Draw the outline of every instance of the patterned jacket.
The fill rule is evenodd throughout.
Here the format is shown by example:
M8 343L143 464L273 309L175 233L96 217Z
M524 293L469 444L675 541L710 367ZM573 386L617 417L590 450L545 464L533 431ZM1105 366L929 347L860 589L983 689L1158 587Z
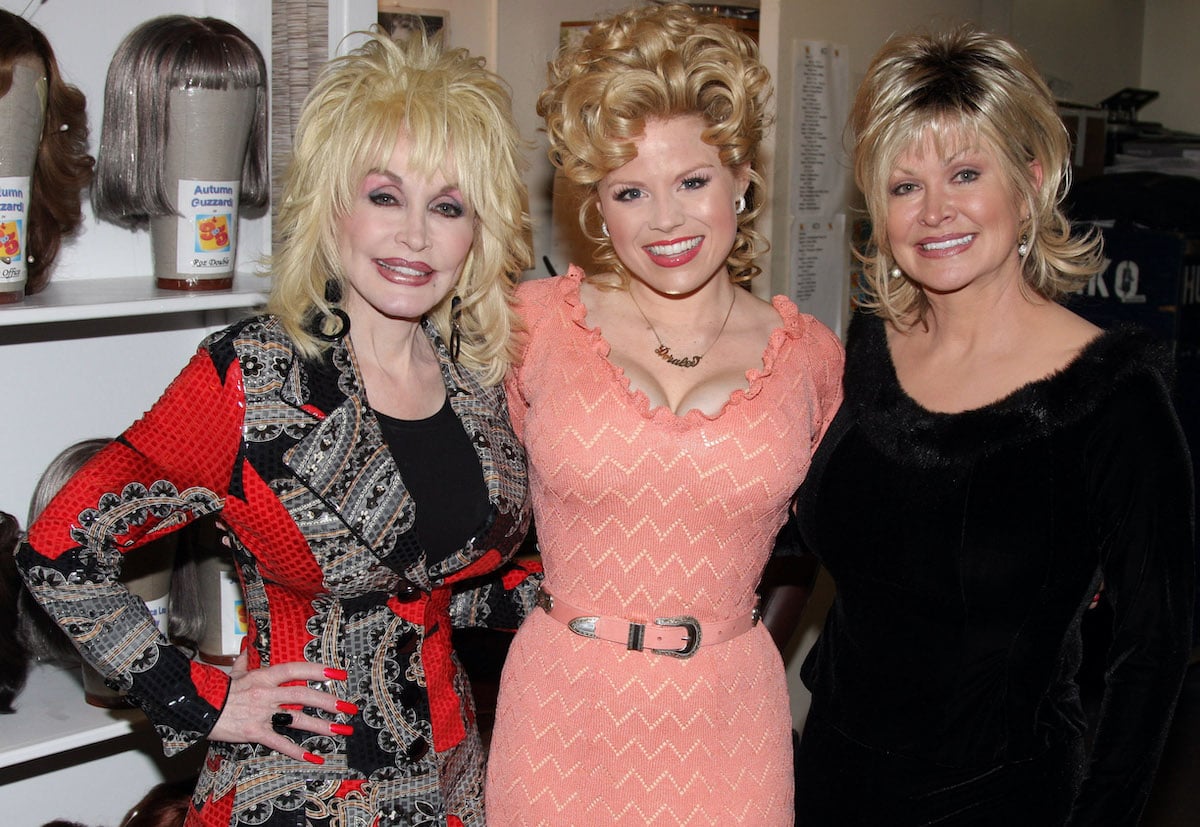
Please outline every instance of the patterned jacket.
M525 459L506 418L503 388L482 388L470 373L455 366L432 327L425 327L438 355L450 402L479 456L492 512L463 549L429 566L414 529L414 506L367 404L349 342L336 343L319 362L302 360L275 318L258 316L211 335L153 408L78 473L34 524L17 560L30 589L103 675L145 711L171 755L206 737L220 713L230 680L223 669L193 661L161 636L143 604L117 582L123 555L203 514L217 512L229 531L248 610L250 666L306 660L348 670L349 680L317 685L358 706L355 716L318 714L354 726L350 737L289 733L325 763L304 765L261 746L211 742L187 825L356 826L433 824L482 825L482 754L468 682L451 650L451 625L514 628L533 602L534 580L518 566L492 576L516 550L528 526Z

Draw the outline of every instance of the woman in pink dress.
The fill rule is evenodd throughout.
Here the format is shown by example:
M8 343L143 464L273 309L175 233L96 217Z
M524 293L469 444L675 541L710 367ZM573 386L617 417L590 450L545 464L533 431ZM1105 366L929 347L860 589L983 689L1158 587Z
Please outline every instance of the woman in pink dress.
M489 825L790 825L794 819L791 721L781 656L758 617L756 590L791 498L840 399L842 348L832 332L781 296L768 303L745 289L766 242L751 226L763 203L763 180L756 168L758 145L767 124L770 80L749 39L682 6L632 9L596 25L578 47L559 54L538 104L550 138L552 160L581 191L581 225L597 245L595 274L573 267L566 276L522 284L518 304L526 328L523 357L507 382L512 422L528 451L531 493L545 574L540 606L520 628L504 668L485 795Z

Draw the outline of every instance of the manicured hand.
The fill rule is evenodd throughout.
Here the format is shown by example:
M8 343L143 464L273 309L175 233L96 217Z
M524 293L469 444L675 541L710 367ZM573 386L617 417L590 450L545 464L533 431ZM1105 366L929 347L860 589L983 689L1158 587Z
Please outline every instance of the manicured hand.
M334 723L300 712L306 707L349 716L358 712L355 705L337 698L331 693L303 685L288 685L297 682L321 682L347 679L343 670L306 662L289 662L252 670L248 669L248 654L242 651L232 667L230 688L225 705L209 736L209 740L236 743L257 743L301 761L318 764L323 763L323 758L306 751L280 731L284 727L320 735L348 735L353 730L344 723Z

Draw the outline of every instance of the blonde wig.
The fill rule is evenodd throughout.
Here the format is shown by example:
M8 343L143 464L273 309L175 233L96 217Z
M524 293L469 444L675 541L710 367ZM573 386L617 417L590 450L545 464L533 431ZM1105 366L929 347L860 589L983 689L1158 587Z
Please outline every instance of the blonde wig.
M855 97L850 117L856 183L864 195L873 226L869 249L863 258L866 296L864 306L901 325L921 320L927 307L924 293L911 280L893 275L894 261L886 231L890 176L900 156L929 140L942 157L962 149L988 149L995 155L1006 177L1009 190L1025 216L1019 232L1029 248L1022 261L1024 288L1045 299L1055 300L1076 289L1101 267L1099 235L1075 236L1061 206L1070 182L1070 144L1051 92L1025 51L1006 39L965 26L946 33L901 35L891 38L874 58ZM1042 168L1040 186L1030 167L1035 161Z
M269 200L267 73L263 57L255 43L233 24L216 18L167 15L151 19L131 31L117 48L106 76L103 122L92 199L95 215L131 229L148 227L150 217L176 214L166 167L170 92L181 89L257 89L257 95L243 167L239 203L245 207L263 207Z
M85 96L80 90L63 80L53 50L42 32L17 15L0 9L0 98L9 92L12 83L13 69L19 58L33 57L41 63L47 80L46 110L31 183L28 230L28 267L25 293L38 293L47 283L63 238L76 232L82 223L81 194L91 181L94 159L87 153L88 133Z
M444 169L475 213L475 236L454 292L428 313L443 341L450 341L452 296L461 298L461 362L489 385L499 383L512 360L515 317L510 302L517 278L531 264L530 231L526 188L522 178L525 148L512 116L510 94L504 82L463 49L445 51L438 43L415 37L400 43L374 32L361 47L328 63L303 105L278 213L276 251L272 258L273 289L267 309L278 316L302 353L315 357L326 345L311 329L332 315L335 297L344 293L337 230L341 219L351 213L358 188L368 173L384 169L402 132L410 143L410 163L424 175Z
M576 47L561 49L549 67L550 83L539 97L537 111L545 120L550 160L580 192L579 223L585 235L597 245L596 263L616 274L623 287L631 277L600 228L598 185L603 178L636 157L634 141L643 135L646 121L696 114L707 124L701 139L717 149L722 163L729 168L746 167L750 180L746 210L737 217L738 230L726 265L732 282L747 282L761 270L752 262L769 248L765 238L752 227L763 206L764 180L758 168L758 147L771 121L768 105L773 90L769 74L758 59L755 43L727 25L680 4L631 8L594 25Z

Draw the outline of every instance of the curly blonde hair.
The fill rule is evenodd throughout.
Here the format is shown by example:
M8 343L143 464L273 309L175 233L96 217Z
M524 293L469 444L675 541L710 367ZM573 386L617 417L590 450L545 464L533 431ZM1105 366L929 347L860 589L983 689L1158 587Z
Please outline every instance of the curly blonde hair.
M510 303L516 280L532 259L526 187L522 177L525 147L512 117L510 92L504 82L463 49L444 51L439 43L417 38L398 43L375 31L361 47L328 63L303 105L278 214L276 252L271 258L273 286L267 310L277 315L301 352L314 357L329 345L313 334L313 328L334 311L325 289L330 282L344 295L337 234L339 220L351 213L359 184L369 172L384 168L402 131L411 142L410 162L425 175L449 163L458 174L457 184L476 215L475 236L454 292L461 300L459 361L490 386L499 383L516 353L512 335L517 321ZM427 314L444 341L450 341L452 298L450 294Z
M748 169L747 209L738 216L734 245L726 262L731 281L744 284L761 271L753 261L768 249L766 238L752 227L763 206L764 180L758 168L758 147L771 121L768 105L773 90L769 73L758 59L755 43L722 22L705 17L683 4L631 8L595 24L577 46L561 49L549 67L550 83L539 96L537 111L545 120L550 160L580 192L579 222L584 235L597 246L596 263L615 274L624 288L631 276L617 256L610 240L600 230L598 185L603 178L637 156L634 141L643 135L646 121L691 115L701 116L706 125L701 139L717 149L723 166Z
M928 304L922 289L909 279L890 277L894 262L886 230L889 178L899 156L930 138L939 152L965 146L984 147L994 152L1015 199L1024 204L1028 215L1019 230L1029 249L1022 261L1024 288L1050 301L1074 291L1101 267L1099 235L1076 236L1060 206L1070 183L1070 142L1051 93L1029 57L1016 43L965 25L947 33L896 35L874 57L856 94L850 117L856 183L863 193L873 226L868 252L862 256L865 277L863 306L898 324L921 321ZM1042 168L1041 186L1029 168L1035 160Z

